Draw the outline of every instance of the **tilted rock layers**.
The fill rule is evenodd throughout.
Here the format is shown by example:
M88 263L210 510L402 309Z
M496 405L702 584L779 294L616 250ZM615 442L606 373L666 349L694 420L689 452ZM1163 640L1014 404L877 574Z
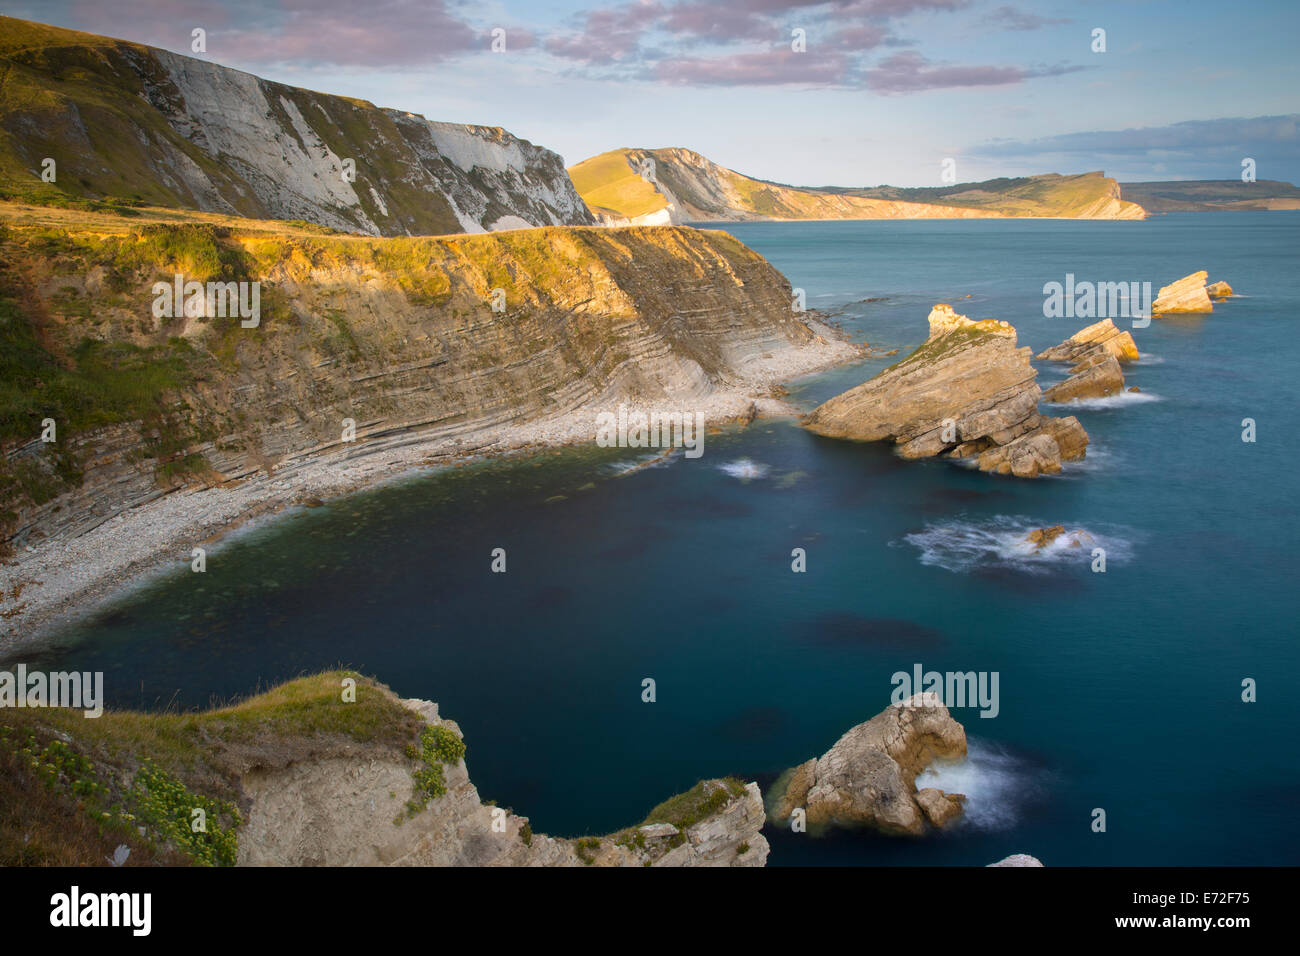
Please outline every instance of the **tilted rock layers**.
M1057 419L1039 415L1038 404L1042 396L1028 348L1017 348L1016 330L1007 323L993 320L974 321L941 304L931 310L929 339L911 355L869 381L827 401L805 417L804 426L823 436L863 441L893 440L904 458L934 457L975 458L981 470L1026 477L1060 472L1062 461L1083 458L1089 438L1075 417Z
M1073 362L1070 377L1047 390L1043 396L1048 402L1059 403L1116 395L1124 390L1125 380L1120 363L1138 360L1139 354L1130 332L1117 329L1112 320L1108 318L1080 331L1060 345L1043 351L1035 357L1041 360Z
M49 258L29 254L20 229L0 236L0 254L30 261L34 280L22 295L48 319L44 334L77 342L81 336L175 351L175 361L189 363L191 380L166 397L167 420L150 424L127 422L75 431L60 421L58 450L76 456L79 484L46 501L4 501L12 517L8 537L34 531L47 536L76 534L168 491L156 430L165 426L169 460L203 463L196 472L214 482L287 469L324 453L350 449L352 457L415 440L456 440L471 448L503 425L522 424L587 410L594 416L627 402L670 402L680 408L728 389L767 389L780 379L851 358L856 350L811 316L791 313L791 285L767 261L725 233L678 227L525 230L463 237L378 239L257 232L252 224L218 240L227 257L255 255L264 311L259 327L247 329L194 318L150 319L150 284L172 271L165 259L133 273L131 289L106 301L98 242L69 234L66 273L54 274ZM51 446L41 442L38 415L25 445L6 450L13 468L54 470ZM58 295L71 284L83 300L104 303L90 328L76 315L62 316ZM343 420L355 421L355 444L341 444ZM102 229L127 230L120 220L105 216Z

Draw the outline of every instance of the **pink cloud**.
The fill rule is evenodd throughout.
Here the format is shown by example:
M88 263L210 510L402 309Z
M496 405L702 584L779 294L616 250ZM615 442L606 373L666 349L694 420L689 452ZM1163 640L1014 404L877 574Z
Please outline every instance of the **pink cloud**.
M1084 68L1076 66L1041 67L1029 69L1020 67L984 65L970 66L951 66L933 65L917 51L903 51L888 58L864 73L867 87L880 93L906 93L945 88L993 86L1016 84L1032 77L1059 75Z
M840 55L818 56L784 49L770 52L736 54L712 58L682 58L662 61L653 68L655 77L668 83L710 85L770 85L793 84L842 85L848 76L849 64L848 59Z

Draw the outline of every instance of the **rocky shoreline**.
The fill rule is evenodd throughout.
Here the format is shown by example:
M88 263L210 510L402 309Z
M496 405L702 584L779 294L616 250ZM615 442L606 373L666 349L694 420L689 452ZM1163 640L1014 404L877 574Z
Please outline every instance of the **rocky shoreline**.
M235 481L179 489L123 511L71 539L54 538L20 547L0 571L0 653L9 658L162 573L189 564L193 547L208 548L233 534L285 511L419 474L421 470L460 466L471 461L517 454L533 454L594 442L596 409L580 409L534 421L491 426L453 438L433 433L404 433L289 460L268 472L259 472ZM753 417L794 417L800 412L779 397L784 382L857 360L862 349L830 335L830 327L821 327L826 334L820 343L775 354L743 385L720 389L689 402L692 411L701 412L709 426L748 421Z

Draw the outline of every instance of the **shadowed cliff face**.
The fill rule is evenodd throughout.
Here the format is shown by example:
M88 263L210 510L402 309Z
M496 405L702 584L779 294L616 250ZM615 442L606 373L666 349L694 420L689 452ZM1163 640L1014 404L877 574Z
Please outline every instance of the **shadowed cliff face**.
M354 420L358 450L420 429L428 437L475 437L496 426L529 422L580 409L607 409L620 400L683 403L763 380L763 370L791 351L833 357L834 349L791 309L789 283L762 258L725 233L671 227L610 230L553 228L464 237L375 239L323 234L272 223L126 224L117 217L43 211L40 225L12 224L0 232L5 268L0 274L0 305L8 319L5 379L19 385L2 410L8 532L76 533L186 481L237 478L340 447L346 418ZM172 283L175 273L200 282L217 279L261 282L261 316L257 328L242 328L239 317L154 315L155 282ZM57 422L58 442L38 440L46 418Z
M23 194L37 188L45 157L56 160L57 191L72 196L134 198L148 203L262 218L300 219L339 229L373 235L439 234L595 222L572 186L559 156L497 128L431 122L418 115L379 108L368 102L290 87L210 62L138 44L0 17L0 65L4 94L0 109L0 180Z

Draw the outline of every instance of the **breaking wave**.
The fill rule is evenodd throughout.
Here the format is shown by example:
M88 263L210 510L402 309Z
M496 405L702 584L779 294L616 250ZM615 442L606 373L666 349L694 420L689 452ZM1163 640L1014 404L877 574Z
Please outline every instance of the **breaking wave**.
M921 563L961 574L979 568L1005 568L1031 573L1046 573L1072 566L1089 567L1092 560L1092 549L1099 547L1105 550L1107 563L1127 561L1132 550L1130 540L1115 533L1103 533L1064 523L1066 532L1041 548L1026 540L1029 531L1049 525L1022 517L997 516L981 522L960 521L927 526L921 531L904 535L903 542L919 549Z
M1045 403L1060 408L1078 408L1090 410L1097 410L1118 408L1133 404L1140 404L1164 400L1160 396L1150 392L1131 392L1125 391L1113 395L1095 398L1079 399L1066 402L1049 402Z
M744 458L722 464L718 466L720 470L733 477L743 481L747 481L764 478L768 473L769 469L767 465L755 462L748 458Z
M1020 758L995 745L968 738L968 753L965 759L954 761L936 761L915 779L916 788L935 787L949 793L960 793L967 796L961 826L987 831L1009 830L1017 825L1026 807L1040 797L1043 791L1041 773Z

